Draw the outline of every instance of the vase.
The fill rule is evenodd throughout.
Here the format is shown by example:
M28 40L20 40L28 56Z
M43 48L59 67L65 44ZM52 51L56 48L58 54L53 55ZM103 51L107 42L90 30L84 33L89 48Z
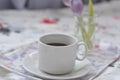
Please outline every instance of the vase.
M95 18L91 16L75 16L75 21L76 23L74 33L75 37L77 37L79 41L81 41L85 42L87 46L89 51L93 50L94 49L93 40L96 28Z

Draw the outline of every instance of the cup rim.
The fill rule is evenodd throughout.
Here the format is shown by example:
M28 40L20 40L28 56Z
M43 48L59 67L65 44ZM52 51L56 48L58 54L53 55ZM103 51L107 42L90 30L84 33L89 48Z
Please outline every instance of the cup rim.
M40 44L50 47L54 47L58 48L65 47L69 47L75 45L77 42L78 44L78 39L75 37L74 36L62 33L47 33L49 34L45 34L40 37L38 41L38 43L42 43ZM54 46L48 45L41 41L40 39L43 37L48 36L49 35L61 35L69 37L73 39L74 41L70 44L66 46Z

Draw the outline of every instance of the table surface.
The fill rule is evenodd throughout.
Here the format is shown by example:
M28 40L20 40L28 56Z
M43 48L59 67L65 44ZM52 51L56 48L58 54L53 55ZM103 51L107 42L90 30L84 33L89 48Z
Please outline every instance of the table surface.
M9 19L14 20L16 20L15 17L18 17L20 19L24 18L30 22L40 21L42 19L46 17L48 18L52 18L49 16L53 16L54 15L54 18L63 17L73 17L73 15L70 10L71 9L60 9L58 10L45 10L31 11L25 10L21 11L9 10L0 11L0 19L4 19L10 21L10 20ZM96 14L99 14L103 16L109 16L107 17L116 16L120 16L119 13L120 15L120 8L119 10L120 4L119 6L120 2L120 1L113 1L109 3L103 3L96 5L95 6L95 10ZM30 80L30 79L20 76L14 73L12 73L9 71L5 69L1 68L0 69L0 80L8 80L8 78L12 80L13 77L15 80ZM57 12L55 13L60 15L59 16L54 14L54 12ZM39 23L35 23L36 25ZM7 16L8 18L9 16L9 18L8 20ZM18 21L19 23L19 20Z

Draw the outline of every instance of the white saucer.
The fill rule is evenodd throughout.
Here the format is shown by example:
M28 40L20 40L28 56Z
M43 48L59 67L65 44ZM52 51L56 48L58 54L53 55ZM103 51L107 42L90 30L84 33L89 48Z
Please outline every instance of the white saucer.
M39 58L38 60L38 54L37 53L33 53L28 55L23 59L23 67L29 72L39 77L47 79L56 79L54 80L58 79L56 80L67 79L73 79L77 78L82 77L89 73L91 69L92 68L88 66L90 66L90 62L86 59L82 61L76 61L76 64L73 71L71 73L62 75L56 75L48 74L39 70L38 62Z

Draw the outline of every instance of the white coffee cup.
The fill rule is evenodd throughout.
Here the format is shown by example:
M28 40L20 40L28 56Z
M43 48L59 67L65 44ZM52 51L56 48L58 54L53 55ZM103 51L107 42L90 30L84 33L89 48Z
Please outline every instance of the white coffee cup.
M83 60L86 58L87 50L86 44L83 42L78 42L77 38L74 37L70 35L64 34L54 33L50 33L52 34L46 34L40 37L39 42L38 40L39 48L39 66L40 70L41 70L48 73L53 74L63 74L71 72L73 69L74 68L76 59ZM83 54L85 55L81 55L83 57L80 57L80 55L79 53L82 52L78 49L83 45L85 49L84 48Z

